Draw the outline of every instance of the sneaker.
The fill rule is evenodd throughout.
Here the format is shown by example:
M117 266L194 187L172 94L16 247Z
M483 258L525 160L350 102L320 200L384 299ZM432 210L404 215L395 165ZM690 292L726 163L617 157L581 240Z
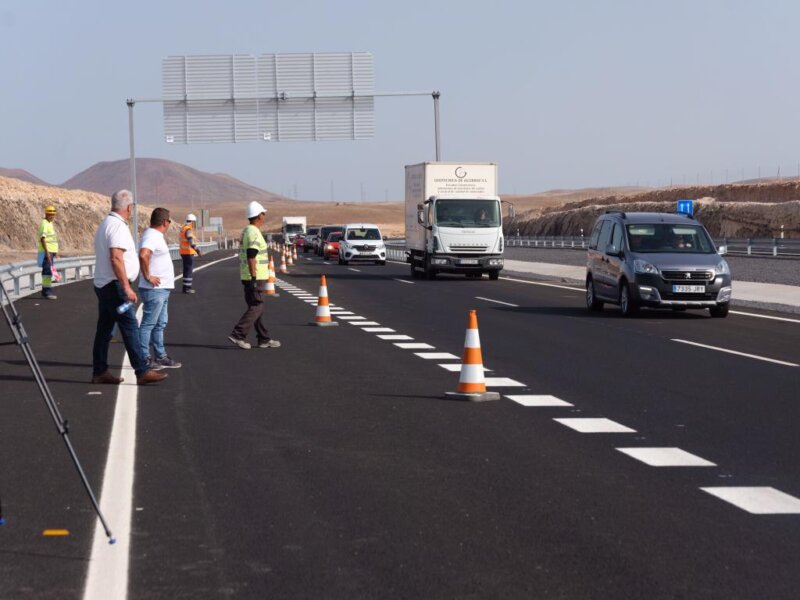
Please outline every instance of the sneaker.
M232 343L242 349L249 350L251 347L250 343L243 339L239 339L231 335L227 337Z
M44 294L41 296L45 299L50 300L55 300L57 299L57 295L50 293L48 294Z
M184 289L183 292L185 294L195 294L196 292L195 290L190 288L191 289Z
M163 366L162 366L155 360L152 357L148 357L147 362L148 360L148 367L153 370L160 370L164 368Z
M258 344L259 349L260 348L277 348L281 346L281 343L277 340L272 339L265 341Z
M163 358L159 358L154 361L158 368L179 368L183 365L179 362L175 361L168 356L164 356Z

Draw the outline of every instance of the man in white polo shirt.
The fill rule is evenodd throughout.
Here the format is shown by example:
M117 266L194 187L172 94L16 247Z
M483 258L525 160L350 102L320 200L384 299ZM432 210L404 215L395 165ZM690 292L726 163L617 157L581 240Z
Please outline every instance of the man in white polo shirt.
M130 283L139 275L139 265L132 236L128 224L133 206L133 196L129 190L120 190L111 197L111 211L99 226L94 239L95 259L94 287L98 300L98 318L93 350L93 383L118 385L124 379L112 375L108 369L108 352L113 326L117 323L139 385L161 381L168 376L164 373L151 369L146 358L140 351L139 329L135 313L137 297Z
M175 361L168 356L164 344L164 333L168 320L168 305L170 294L174 288L175 280L173 265L169 249L164 236L171 223L169 210L163 208L155 208L151 214L149 228L144 232L139 245L139 261L140 265L139 290L143 304L143 314L140 326L140 348L143 355L149 357L150 366L155 369L182 367L180 363ZM151 343L154 350L153 356L149 353Z

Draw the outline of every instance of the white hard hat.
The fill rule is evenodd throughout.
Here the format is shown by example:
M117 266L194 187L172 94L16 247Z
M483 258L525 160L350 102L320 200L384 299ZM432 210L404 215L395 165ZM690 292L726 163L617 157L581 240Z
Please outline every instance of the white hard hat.
M260 203L255 201L252 201L248 204L246 213L248 219L256 217L263 213L268 211Z
M186 218L186 222L195 222L197 221L197 217L192 213L189 213Z

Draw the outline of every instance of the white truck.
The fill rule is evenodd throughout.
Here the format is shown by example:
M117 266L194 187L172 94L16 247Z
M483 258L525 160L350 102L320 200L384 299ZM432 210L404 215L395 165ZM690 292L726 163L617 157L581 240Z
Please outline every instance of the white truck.
M289 244L294 243L297 236L306 234L307 220L305 216L286 216L282 218L282 223L281 232L284 243Z
M428 162L405 167L405 230L407 259L410 263L412 277L432 279L439 273L462 273L469 277L481 277L484 272L493 280L497 280L503 267L503 251L504 245L501 204L497 189L497 165L493 163L462 163ZM514 206L509 204L508 217L514 216Z

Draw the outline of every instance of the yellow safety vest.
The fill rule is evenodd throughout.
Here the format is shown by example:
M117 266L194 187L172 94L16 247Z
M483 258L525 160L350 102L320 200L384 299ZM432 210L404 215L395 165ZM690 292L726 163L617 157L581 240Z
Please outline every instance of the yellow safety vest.
M48 252L57 253L59 249L57 237L53 223L44 218L39 227L37 236L38 248L40 252L46 251L42 244L41 238L44 237Z
M267 251L267 244L263 236L258 228L252 225L248 225L242 232L239 257L240 261L240 273L242 281L251 281L251 275L247 258L247 249L257 249L258 253L256 257L256 279L263 282L269 278L269 259Z
M180 235L180 248L179 253L182 255L195 255L198 253L191 246L191 244L188 238L188 232L192 230L192 223L187 223L181 228Z

